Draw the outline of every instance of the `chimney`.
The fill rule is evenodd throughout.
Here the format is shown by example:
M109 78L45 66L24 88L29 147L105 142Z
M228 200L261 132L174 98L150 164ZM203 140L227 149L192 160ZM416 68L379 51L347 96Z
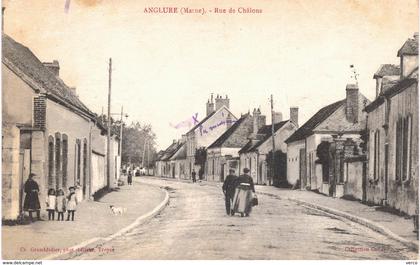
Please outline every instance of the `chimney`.
M381 77L377 77L376 80L376 98L380 95L381 91L383 78Z
M261 121L261 114L260 109L255 109L254 107L253 114L253 135L256 135L261 127L262 126ZM265 116L264 117L265 119Z
M76 92L76 87L69 87L70 89L73 93L73 94L77 95Z
M418 42L419 40L419 32L415 32L413 36L416 41Z
M53 62L43 62L43 65L52 73L57 77L59 76L59 72L60 68L59 63L57 60L53 60Z
M228 129L229 128L233 125L234 121L232 120L232 116L229 112L226 119L226 124Z
M209 100L208 101L206 105L206 116L209 116L214 110L213 94L211 94L211 99Z
M261 115L260 114L259 119L258 125L259 129L264 126L266 125L266 117L265 115Z
M224 99L222 96L217 95L215 102L216 109L214 110L218 110L224 106L226 106L229 110L229 99L227 95L226 96Z
M299 126L298 121L298 114L299 108L297 107L290 107L290 121L294 123L297 126Z
M346 87L346 117L347 121L351 122L356 123L358 122L359 104L359 93L358 86L355 84L348 84Z
M273 123L275 124L281 122L283 119L282 113L280 112L274 112L273 115Z

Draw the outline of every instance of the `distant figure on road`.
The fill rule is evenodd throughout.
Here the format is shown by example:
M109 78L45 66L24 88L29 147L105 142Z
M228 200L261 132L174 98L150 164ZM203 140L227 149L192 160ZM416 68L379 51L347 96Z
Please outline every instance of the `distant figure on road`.
M194 183L196 182L196 173L194 169L193 168L192 174L191 172L193 184Z
M229 169L229 174L226 178L223 184L222 189L225 196L225 203L226 211L227 215L233 215L234 213L231 209L233 204L233 200L235 192L235 181L238 177L234 175L235 171L234 169Z
M242 217L245 213L245 216L249 216L252 209L252 205L253 193L255 190L253 180L248 174L251 171L247 168L243 169L244 174L238 177L235 181L235 188L234 203L233 208L234 212L240 212Z
M33 219L32 212L36 211L38 220L41 220L40 215L40 204L38 195L39 191L39 187L37 183L33 178L35 175L34 173L30 173L27 180L24 185L24 191L26 194L25 196L23 210L29 212L29 216L31 221L33 221Z
M133 175L132 177L132 171L130 170L129 169L127 179L128 185L132 185L132 179Z

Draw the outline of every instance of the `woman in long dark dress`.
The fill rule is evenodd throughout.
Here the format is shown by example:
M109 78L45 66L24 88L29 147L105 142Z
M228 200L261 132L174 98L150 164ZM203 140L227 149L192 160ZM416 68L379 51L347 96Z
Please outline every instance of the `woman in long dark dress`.
M38 220L42 220L40 218L40 204L38 195L39 191L39 187L37 183L32 177L36 175L34 173L30 173L27 180L24 185L25 198L24 201L23 210L29 212L29 216L32 222L33 220L32 212L36 211Z
M243 169L244 174L235 179L235 184L234 182L235 189L235 193L233 201L234 202L233 207L233 211L241 213L241 216L249 216L251 212L252 208L252 203L253 193L255 193L255 189L254 184L252 177L247 174L251 171L247 168Z

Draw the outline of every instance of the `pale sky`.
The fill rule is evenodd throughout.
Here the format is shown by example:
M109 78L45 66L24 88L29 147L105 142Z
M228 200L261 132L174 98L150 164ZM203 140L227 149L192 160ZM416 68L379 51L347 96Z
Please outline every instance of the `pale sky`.
M135 120L151 124L157 136L158 148L165 148L172 140L181 137L189 128L175 129L168 124L178 124L198 112L198 120L205 117L205 104L211 93L229 95L232 112L238 116L258 106L269 117L269 96L273 93L275 110L283 112L284 119L288 119L290 106L299 106L300 126L320 108L345 97L345 85L351 81L349 64L354 64L359 74L359 89L368 99L373 99L375 92L375 82L372 78L379 65L385 63L399 63L396 53L404 42L418 30L418 5L416 0L375 1L337 0L221 1L149 1L127 0L70 0L69 11L65 11L66 0L8 0L6 4L4 32L29 47L41 61L51 61L56 58L60 63L60 76L70 86L76 86L78 95L91 110L101 114L103 106L106 113L108 77L108 58L112 57L114 63L112 101L112 112L119 112L122 104L129 117L128 122ZM144 7L160 7L164 6L213 9L247 7L264 10L262 14L144 14Z

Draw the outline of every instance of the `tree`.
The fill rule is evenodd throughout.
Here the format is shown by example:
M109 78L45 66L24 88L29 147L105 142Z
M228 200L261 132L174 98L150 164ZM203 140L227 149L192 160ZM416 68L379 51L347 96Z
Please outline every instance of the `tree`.
M152 129L151 125L148 124L142 125L138 122L133 122L131 125L123 127L122 152L122 163L129 163L142 164L145 166L149 167L153 165L156 159L156 141L155 143L156 136Z

